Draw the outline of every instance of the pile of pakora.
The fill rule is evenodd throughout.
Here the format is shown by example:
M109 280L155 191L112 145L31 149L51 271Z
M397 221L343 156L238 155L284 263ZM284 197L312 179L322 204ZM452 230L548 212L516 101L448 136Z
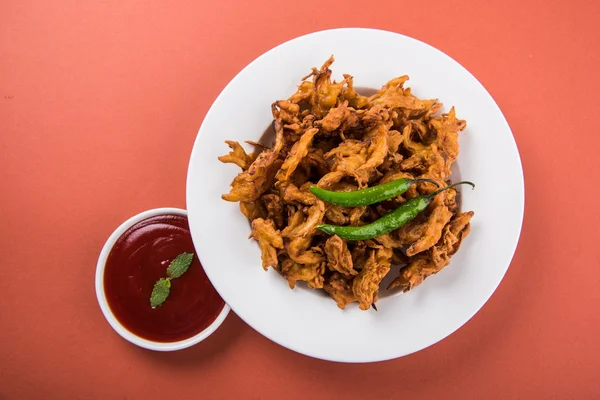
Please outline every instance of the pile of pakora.
M446 267L468 233L473 212L461 212L456 191L453 187L436 195L424 211L398 229L372 239L352 241L329 235L318 229L321 224L360 226L373 222L415 196L426 195L450 184L451 166L459 154L458 133L466 127L466 121L458 119L453 108L444 114L438 114L442 105L437 99L421 100L403 86L409 78L405 75L391 80L376 93L367 97L356 92L352 75L344 75L340 82L332 81L330 67L334 60L332 55L322 66L303 78L296 92L286 100L278 100L272 104L274 142L270 145L247 141L256 149L248 154L238 142L225 141L232 151L218 160L238 165L243 170L232 180L230 193L221 196L225 200L239 203L240 211L251 221L252 236L260 245L263 269L274 268L287 280L291 289L301 280L314 289L324 289L342 309L354 301L365 311L377 302L381 282L394 264L402 266L398 275L386 288L406 292L422 283L424 279ZM433 180L414 184L403 194L373 205L356 207L337 206L320 200L310 190L312 185L336 192L353 191L394 181L403 178Z

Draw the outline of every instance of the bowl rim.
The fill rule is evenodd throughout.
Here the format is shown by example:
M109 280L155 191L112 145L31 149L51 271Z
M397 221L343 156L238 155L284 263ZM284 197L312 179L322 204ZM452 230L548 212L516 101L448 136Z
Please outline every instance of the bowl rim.
M113 314L108 303L104 289L104 274L107 258L115 243L122 235L125 231L135 224L141 221L154 216L171 214L183 216L187 218L187 210L177 208L163 207L147 210L133 216L118 226L105 243L100 253L97 264L95 276L95 290L98 303L105 318L114 331L118 333L121 337L133 344L146 349L157 351L172 351L184 349L194 345L205 339L213 333L222 323L228 315L230 308L226 302L221 311L215 320L201 332L189 338L174 342L158 342L145 339L133 333L123 326Z

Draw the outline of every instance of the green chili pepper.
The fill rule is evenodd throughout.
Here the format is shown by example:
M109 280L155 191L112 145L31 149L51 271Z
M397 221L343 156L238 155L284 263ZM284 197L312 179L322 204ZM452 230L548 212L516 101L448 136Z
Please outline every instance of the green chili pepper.
M376 186L354 191L346 192L337 192L325 190L315 186L310 186L310 191L318 198L327 202L338 206L351 207L365 206L375 204L388 199L393 198L407 191L412 184L426 182L434 184L439 187L439 185L436 181L429 179L409 179L403 178Z
M337 235L342 238L353 241L371 239L390 232L402 226L414 218L427 207L433 197L441 192L458 185L464 184L468 184L475 187L473 183L466 181L461 181L438 190L430 194L416 197L406 201L393 211L387 214L375 221L369 224L361 226L340 226L325 224L316 227L329 235Z

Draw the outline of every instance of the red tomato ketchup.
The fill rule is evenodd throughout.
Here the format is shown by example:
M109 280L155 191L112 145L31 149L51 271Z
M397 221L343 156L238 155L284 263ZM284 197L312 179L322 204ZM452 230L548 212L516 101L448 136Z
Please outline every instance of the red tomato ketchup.
M166 270L172 260L183 252L195 253L186 217L177 215L158 215L139 222L131 227L116 241L107 258L104 275L104 289L108 304L113 314L120 323L133 334L148 340L159 342L174 342L190 338L208 327L217 317L224 307L224 302L210 283L200 263L196 254L188 270L181 277L172 280L170 294L162 305L154 309L150 305L150 298L154 284L159 279L166 276Z

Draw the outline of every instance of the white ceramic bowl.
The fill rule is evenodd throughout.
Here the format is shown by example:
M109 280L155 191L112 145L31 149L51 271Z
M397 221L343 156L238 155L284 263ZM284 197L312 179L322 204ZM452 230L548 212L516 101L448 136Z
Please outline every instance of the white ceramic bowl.
M95 287L97 299L104 316L112 328L122 337L128 341L138 346L148 349L158 351L172 351L187 348L200 342L212 334L222 323L230 311L230 307L225 303L223 308L215 320L205 329L199 333L185 340L174 342L155 342L140 337L127 330L115 317L109 307L104 290L104 273L106 261L113 246L120 236L128 229L135 224L147 218L159 215L179 215L187 217L187 211L182 209L174 208L157 208L143 212L132 217L119 226L110 236L103 247L98 260L95 278Z
M471 318L491 296L505 274L516 248L522 223L524 204L524 182L519 154L510 129L500 110L488 92L467 70L441 51L409 37L389 32L367 29L339 29L310 34L284 43L262 55L241 71L220 94L205 117L197 137L190 160L187 182L187 206L192 237L207 274L217 291L239 316L259 332L281 345L306 355L334 361L359 362L386 360L418 351L448 336ZM444 104L443 112L455 105L459 119L467 119L467 129L460 134L460 151L453 179L461 178L477 183L476 190L461 188L463 209L475 211L470 235L445 269L405 295L383 297L386 290L381 290L378 311L361 311L351 304L344 312L321 291L314 291L300 285L294 290L289 289L286 281L274 270L262 271L260 250L256 242L248 239L250 226L236 204L223 201L220 194L229 192L230 183L239 170L233 164L221 164L216 158L230 151L223 140L258 140L272 121L270 106L273 101L288 98L312 67L319 67L331 54L335 55L332 77L340 81L343 73L352 74L356 87L379 88L390 79L406 73L411 77L407 84L419 98L439 98Z

